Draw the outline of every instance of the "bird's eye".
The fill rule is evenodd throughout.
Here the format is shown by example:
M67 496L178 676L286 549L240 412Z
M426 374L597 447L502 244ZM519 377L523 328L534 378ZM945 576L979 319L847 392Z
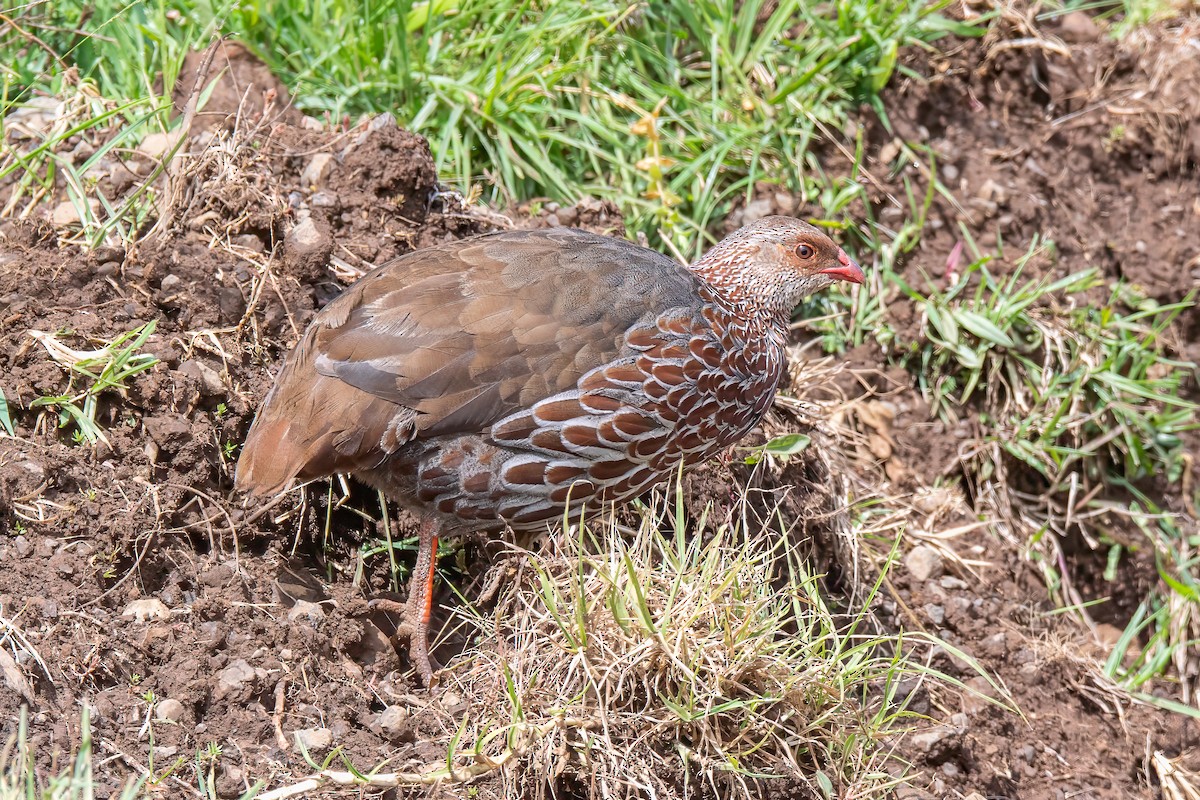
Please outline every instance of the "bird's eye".
M808 244L802 243L796 247L795 251L798 257L802 259L810 259L815 253L814 248Z

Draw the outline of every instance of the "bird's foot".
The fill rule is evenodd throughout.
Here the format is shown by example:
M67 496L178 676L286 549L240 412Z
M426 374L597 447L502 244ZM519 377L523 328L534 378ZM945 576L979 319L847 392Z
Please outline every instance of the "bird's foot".
M408 660L416 670L423 685L427 688L432 688L435 683L435 673L441 668L428 652L428 625L423 612L417 614L415 620L412 612L412 604L383 598L368 601L368 608L373 611L401 614L402 619L391 638L394 647L400 648L407 644Z

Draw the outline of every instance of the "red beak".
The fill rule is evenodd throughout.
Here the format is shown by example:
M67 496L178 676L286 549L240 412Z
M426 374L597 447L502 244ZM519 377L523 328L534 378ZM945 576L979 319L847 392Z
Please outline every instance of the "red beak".
M858 265L848 257L844 250L838 249L838 265L821 270L819 274L829 275L837 279L861 285L865 279L864 273Z

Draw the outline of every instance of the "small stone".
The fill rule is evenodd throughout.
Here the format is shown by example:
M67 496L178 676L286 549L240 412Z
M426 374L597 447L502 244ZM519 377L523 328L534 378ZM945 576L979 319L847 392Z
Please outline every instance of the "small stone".
M775 212L773 201L769 198L758 198L748 203L743 211L743 225L749 225Z
M311 217L306 217L291 229L285 237L285 249L293 253L301 255L318 250L327 245L328 237L319 230Z
M981 650L984 654L995 657L1004 656L1007 652L1007 633L1002 631L985 638L981 644Z
M305 130L319 132L323 132L325 128L323 123L320 119L306 115L302 118L301 127Z
M149 620L166 620L170 618L170 611L162 601L156 598L142 598L133 601L126 606L122 612L122 617L132 617L138 622L143 623Z
M1031 745L1025 745L1018 749L1017 752L1018 757L1025 761L1026 763L1031 764L1036 760L1036 749Z
M33 552L34 548L32 544L26 536L20 534L13 539L13 544L16 555L20 558L24 558L28 556Z
M930 753L937 746L949 737L953 736L955 732L952 728L945 726L940 726L913 734L910 740L914 747L925 753Z
M182 130L168 133L156 132L147 135L137 147L136 151L145 158L153 160L158 160L173 149L182 135Z
M177 276L173 274L168 274L161 279L160 287L163 292L170 292L179 288L183 281Z
M966 582L954 576L946 576L941 578L939 584L943 589L952 590L960 590L968 588Z
M905 565L909 573L916 581L923 582L940 577L945 569L941 555L933 548L926 545L918 545L909 552L905 559Z
M368 126L368 130L372 132L389 128L397 127L397 122L395 116L388 112L384 112L372 118Z
M190 378L196 382L202 395L209 396L218 396L226 394L226 387L219 373L203 362L195 359L191 359L180 364L178 369L179 373Z
M552 213L547 215L545 219L546 223L549 227L561 227L561 222L557 214Z
M254 680L256 676L255 670L243 659L237 659L224 668L218 675L215 695L219 698L227 694L240 690L245 684Z
M308 729L301 729L294 732L294 736L298 750L301 746L310 753L326 751L331 747L333 739L332 731L325 728L312 728Z
M334 156L329 153L317 153L312 156L301 175L301 183L305 188L322 186L331 172L335 162Z
M232 238L232 244L238 247L257 253L262 253L265 247L261 238L254 234L242 234Z
M1082 43L1098 40L1102 35L1101 30L1089 15L1081 11L1075 11L1064 15L1061 19L1060 35L1063 40L1069 43Z
M155 716L157 720L176 722L180 720L185 710L183 704L174 699L168 698L157 702L155 709Z
M405 730L410 714L406 707L397 705L387 706L380 715L378 722L381 729L389 738L395 738Z
M55 206L51 214L51 221L54 226L66 226L80 223L81 219L79 211L74 203L70 201L65 201ZM88 203L92 214L95 215L100 210L99 202L95 200L89 200Z
M160 449L173 452L191 438L191 428L187 419L181 415L167 413L159 415L144 418L143 423L149 437Z
M932 623L936 625L941 625L945 619L945 610L943 606L935 604L927 604L923 607L927 616Z
M338 205L338 201L335 195L324 191L315 193L312 197L310 202L313 207L324 208L333 208Z
M987 179L980 185L975 194L976 198L982 201L994 204L1003 204L1008 198L1008 194L1004 187L992 179Z
M314 623L321 621L326 615L324 610L319 604L301 600L297 600L295 604L288 612L288 620L294 622L305 617Z
M952 164L944 164L941 169L943 180L947 183L951 183L957 180L960 174L958 168Z
M94 274L99 277L109 277L115 275L119 270L120 266L119 262L113 261L106 261L95 267Z
M957 776L960 772L959 767L952 762L947 761L941 765L941 769L944 774L949 777Z

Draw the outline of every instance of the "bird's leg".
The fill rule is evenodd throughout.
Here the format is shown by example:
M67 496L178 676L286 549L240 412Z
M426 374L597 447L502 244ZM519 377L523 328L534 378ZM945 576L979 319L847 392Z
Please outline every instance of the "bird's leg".
M428 628L431 617L439 522L434 516L423 516L418 534L418 554L409 583L408 599L401 609L394 602L385 600L373 600L369 605L374 609L402 611L402 621L396 630L394 638L408 640L409 661L416 669L424 686L431 687L433 683L434 670L428 650Z

